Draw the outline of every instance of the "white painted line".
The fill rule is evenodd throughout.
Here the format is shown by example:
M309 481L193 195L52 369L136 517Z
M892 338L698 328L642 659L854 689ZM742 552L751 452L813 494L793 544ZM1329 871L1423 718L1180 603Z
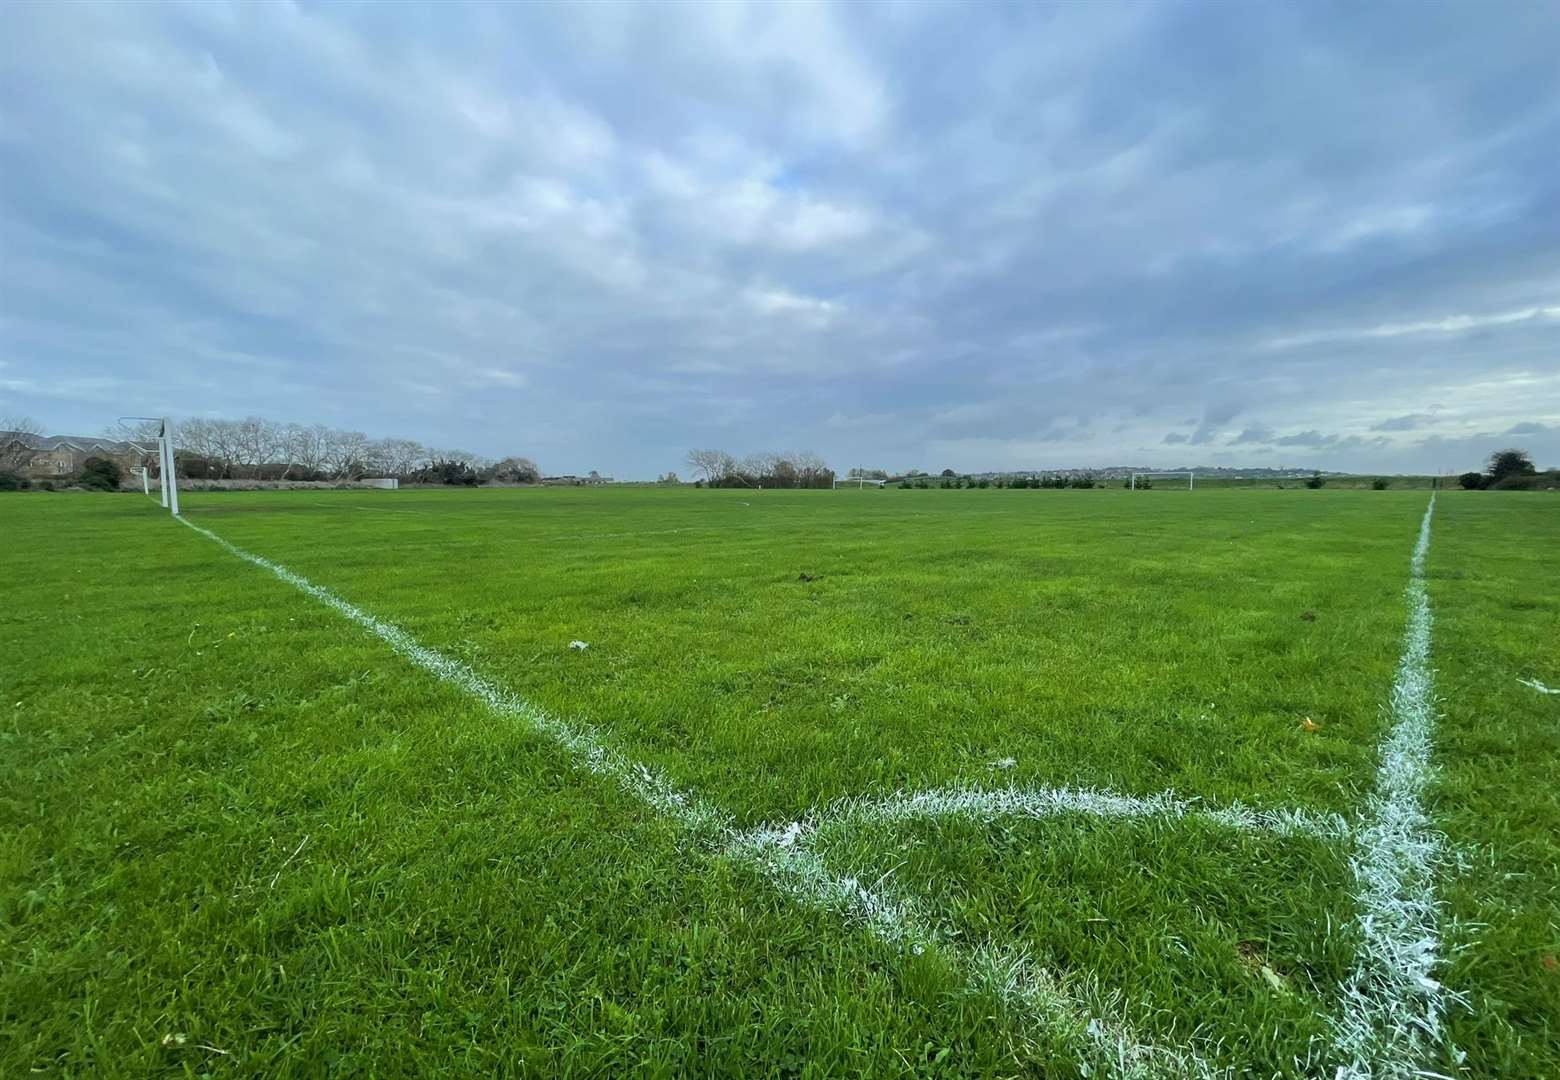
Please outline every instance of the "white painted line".
M529 702L487 680L467 665L420 644L400 627L377 618L279 564L249 552L182 517L180 521L234 555L265 570L374 634L418 667L477 698L495 712L522 722L527 728L555 742L589 772L609 780L662 814L673 818L696 833L711 833L730 827L727 816L691 794L680 791L660 772L630 759L608 745L593 732L559 720Z
M1430 653L1432 617L1424 572L1435 500L1432 493L1411 560L1407 590L1408 615L1402 652L1390 696L1390 727L1382 746L1375 787L1363 808L1351 859L1361 943L1356 968L1342 989L1344 1004L1334 1022L1336 1047L1344 1059L1335 1074L1341 1080L1396 1080L1421 1075L1421 1066L1431 1049L1443 1043L1441 1024L1449 994L1434 976L1441 959L1433 872L1441 857L1441 837L1433 828L1423 806L1423 794L1432 774L1432 736L1435 719Z
M880 940L917 951L931 945L963 970L972 987L1000 989L1006 999L1027 1009L1034 1019L1081 1034L1093 1058L1119 1075L1213 1076L1215 1071L1192 1052L1145 1043L1116 1021L1093 1015L1077 998L1064 994L1017 952L1000 986L993 983L990 951L963 949L941 937L908 906L885 893L880 883L869 886L852 877L831 874L820 857L793 834L736 830L729 816L697 796L677 788L662 773L619 752L590 730L570 725L490 681L465 664L421 644L400 627L372 615L282 565L258 556L181 517L179 521L235 556L266 571L367 630L413 664L483 702L494 713L520 722L525 728L555 743L588 772L611 782L684 829L697 848L740 860L756 868L780 891L809 906L828 910L858 920Z
M1555 695L1560 694L1560 688L1552 688L1535 679L1518 678L1517 682L1530 687L1543 694L1550 695Z
M1172 822L1200 820L1236 830L1337 840L1347 838L1351 829L1343 816L1295 809L1257 809L1237 802L1222 806L1180 798L1168 791L1147 798L1100 789L1014 786L994 789L952 787L896 794L887 798L843 798L821 808L793 827L804 831L857 822L889 824L943 818L960 818L982 822L1010 819L1039 819L1065 815Z
M882 940L900 946L917 955L931 945L963 969L970 987L990 993L1021 1016L1039 1019L1086 1047L1085 1060L1110 1075L1125 1078L1186 1077L1209 1080L1227 1075L1191 1050L1143 1041L1127 1025L1111 1017L1112 1009L1097 1007L1064 988L1022 948L987 943L963 949L940 934L908 904L888 897L881 881L869 887L856 878L832 876L811 844L816 835L794 824L781 829L763 829L731 834L726 853L744 855L767 873L775 887L806 904L854 916Z

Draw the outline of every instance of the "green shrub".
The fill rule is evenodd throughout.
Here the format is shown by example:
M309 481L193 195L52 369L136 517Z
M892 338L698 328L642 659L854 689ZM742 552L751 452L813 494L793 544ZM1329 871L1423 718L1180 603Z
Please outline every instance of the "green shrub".
M1509 473L1496 481L1486 476L1486 487L1491 490L1552 490L1560 485L1560 470L1546 470L1545 472L1521 473Z
M987 489L990 485L989 479L983 477L978 482L977 486L981 489Z
M1458 479L1460 484L1464 489L1471 490L1478 490L1483 488L1486 484L1486 478L1483 474L1471 471L1460 475Z
M1378 477L1372 481L1371 486L1373 490L1385 490L1389 488L1391 482L1387 479Z
M76 481L81 487L91 490L113 491L119 489L122 475L119 465L111 460L97 457L87 458Z
M1490 486L1495 486L1513 477L1533 476L1537 471L1527 451L1516 448L1509 448L1493 453L1489 459L1486 470L1491 482Z
M1327 481L1318 470L1313 475L1304 482L1307 488L1315 490L1324 487Z
M434 482L455 486L478 486L481 482L480 476L464 461L446 460L433 463L430 470Z
M0 470L0 491L11 491L26 490L29 482L19 474L10 470Z

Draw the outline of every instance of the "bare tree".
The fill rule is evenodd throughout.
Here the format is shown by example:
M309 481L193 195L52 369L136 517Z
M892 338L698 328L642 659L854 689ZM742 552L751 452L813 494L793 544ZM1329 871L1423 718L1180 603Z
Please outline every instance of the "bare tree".
M408 439L383 439L386 469L389 475L396 476L410 475L423 466L428 457L428 451L418 442Z
M361 470L363 454L368 443L367 435L361 432L329 431L326 455L326 466L336 479L346 478Z
M225 467L221 454L221 442L216 421L203 418L190 418L175 426L175 448L191 456L201 458L216 475L222 475Z
M36 442L42 435L41 427L34 418L24 415L9 415L0 420L0 469L11 471L22 469L31 462Z
M540 471L535 462L528 458L515 456L502 459L496 466L495 478L501 482L522 483L534 483L540 480Z
M755 452L743 458L737 470L750 481L755 483L762 479L773 475L780 460L780 455L770 452Z
M259 479L265 466L275 462L281 455L282 449L279 427L275 424L260 417L250 416L241 421L232 422L229 436L233 461Z
M804 450L796 453L793 457L803 486L810 487L826 487L832 484L835 474L822 456L811 450ZM880 478L886 478L887 474L881 470L871 470L870 474L875 474Z
M736 471L736 461L731 455L719 450L695 450L689 451L686 459L691 469L708 483L718 483L726 479Z
M433 450L414 440L394 437L371 440L362 432L336 430L322 424L279 423L254 416L239 420L193 417L176 424L177 448L187 461L192 456L207 462L207 474L214 478L233 478L236 470L255 478L352 477L368 474L411 477L426 473L436 461L461 461L473 473L496 467L490 459L464 450ZM148 448L156 442L158 424L119 424L108 436ZM5 436L6 429L21 430L27 441L35 436L37 425L24 417L0 426L0 456L16 440ZM505 459L515 476L540 478L535 462L519 456ZM23 465L31 460L32 449L20 458Z

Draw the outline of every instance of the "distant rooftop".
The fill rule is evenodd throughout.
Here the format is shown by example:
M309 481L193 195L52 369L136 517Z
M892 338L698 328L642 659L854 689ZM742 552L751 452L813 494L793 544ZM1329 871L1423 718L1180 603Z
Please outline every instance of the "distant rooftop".
M17 440L33 450L51 450L66 446L81 450L100 449L116 453L122 453L132 448L130 443L99 436L55 435L46 436L14 431L0 431L0 446Z

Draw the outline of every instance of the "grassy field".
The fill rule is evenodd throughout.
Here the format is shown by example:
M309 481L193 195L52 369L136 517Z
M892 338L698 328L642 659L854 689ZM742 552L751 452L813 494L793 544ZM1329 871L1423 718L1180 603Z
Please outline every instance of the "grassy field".
M1427 491L735 491L553 490L189 494L186 521L352 604L353 618L131 496L13 496L0 501L0 642L0 1075L430 1075L1119 1075L1333 1075L1347 985L1363 954L1354 864L1392 715L1385 709L1403 651L1409 563ZM1435 863L1447 1031L1415 1064L1452 1076L1560 1076L1560 701L1517 680L1560 686L1560 501L1543 494L1440 493L1427 566L1439 715L1426 808L1443 857ZM1376 1076L1405 1063L1390 1047L1373 1050Z

